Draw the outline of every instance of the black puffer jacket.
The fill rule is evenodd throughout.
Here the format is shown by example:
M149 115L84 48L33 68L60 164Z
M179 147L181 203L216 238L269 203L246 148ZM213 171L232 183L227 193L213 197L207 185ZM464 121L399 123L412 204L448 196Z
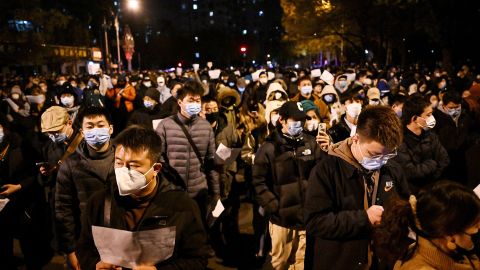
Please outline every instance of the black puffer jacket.
M205 269L208 255L207 236L203 227L198 206L184 191L177 188L170 183L181 181L181 179L174 180L163 174L159 178L158 187L155 195L151 200L136 228L137 231L160 229L174 226L176 231L174 251L172 257L156 265L157 269L186 269L190 270ZM95 245L92 233L91 226L107 226L104 222L104 209L106 193L113 194L111 203L110 228L127 230L126 215L126 210L137 207L133 199L128 196L119 196L117 185L113 182L110 188L95 193L88 202L83 220L84 225L77 249L77 254L83 270L95 269L95 265L101 260Z
M271 222L283 227L303 229L303 207L308 177L316 162L326 155L311 136L304 134L302 139L297 142L287 138L277 129L268 137L266 141L259 149L256 154L253 169L253 184L258 202L271 216L270 218Z
M162 119L169 116L169 112L167 112L163 111L160 104L157 104L152 110L145 108L141 108L134 111L132 115L131 115L127 124L127 126L134 125L140 125L148 129L154 129L153 126L153 120L157 120Z
M341 121L331 127L328 131L328 133L332 139L334 143L337 143L346 139L350 137L351 130L349 126L347 125L345 117L342 117Z
M365 170L355 161L350 149L352 139L348 139L333 146L329 151L329 155L313 168L309 180L305 204L305 220L307 235L312 236L311 240L307 239L307 252L312 252L313 263L306 261L306 265L312 263L312 269L352 270L357 269L366 269L368 248L371 239L372 227L365 209L365 191L364 180ZM408 198L409 194L408 185L400 166L395 161L388 161L380 170L377 198L375 204L384 205L393 194L397 193L404 198ZM314 244L308 243L314 239ZM314 250L308 250L310 246Z
M81 229L80 217L85 209L87 201L94 192L104 189L111 181L115 181L114 162L114 149L112 145L105 153L95 153L83 140L77 148L76 152L69 156L65 162L61 165L58 173L55 194L55 222L58 239L58 245L59 251L67 253L73 252Z
M443 171L449 162L448 154L438 139L437 135L429 131L422 132L419 137L408 129L408 128L404 128L404 140L398 150L398 154L396 160L403 168L409 183L410 190L415 193L421 188L432 183L440 177Z

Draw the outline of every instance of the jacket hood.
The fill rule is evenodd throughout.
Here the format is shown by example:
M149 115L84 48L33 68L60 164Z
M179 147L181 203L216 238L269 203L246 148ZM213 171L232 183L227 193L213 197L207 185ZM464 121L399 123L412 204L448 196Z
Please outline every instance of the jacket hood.
M220 105L221 103L221 101L225 98L230 96L234 98L235 98L235 105L237 108L240 104L241 99L239 93L235 90L228 87L221 87L218 91L218 96L217 100Z
M329 148L328 154L334 156L338 157L344 160L348 163L357 168L361 170L365 170L363 168L355 158L352 153L351 151L351 147L353 143L353 142L352 138L349 138L345 140L337 143L333 145Z
M286 91L285 91L280 83L276 82L271 82L269 86L267 91L265 99L266 97L267 101L270 95L270 94L277 91L282 93L284 97L288 97L288 95Z

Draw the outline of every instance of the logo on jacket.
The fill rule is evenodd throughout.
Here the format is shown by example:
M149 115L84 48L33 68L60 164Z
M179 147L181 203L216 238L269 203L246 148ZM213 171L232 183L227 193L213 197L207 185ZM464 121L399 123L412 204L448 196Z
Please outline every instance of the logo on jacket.
M393 181L387 181L385 185L384 191L387 192L389 192L394 186Z

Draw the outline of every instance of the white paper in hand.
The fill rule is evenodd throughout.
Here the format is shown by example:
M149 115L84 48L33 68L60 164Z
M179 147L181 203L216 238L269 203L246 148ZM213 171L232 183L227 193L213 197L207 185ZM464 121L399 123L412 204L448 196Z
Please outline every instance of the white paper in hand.
M321 76L319 77L328 84L331 85L333 85L334 81L334 76L329 72L330 71L324 70Z
M217 149L216 153L221 159L225 161L226 160L231 156L232 150L232 149L227 147L221 143Z
M319 69L315 69L311 70L311 78L313 78L320 77L321 75L321 70Z
M152 120L153 129L156 130L160 123L163 119L156 119Z
M212 212L212 216L216 218L218 218L224 210L225 209L220 199L217 202L215 209Z
M473 190L476 195L480 198L480 185L479 185Z
M2 211L9 201L9 199L7 198L3 198L5 199L0 199L0 212Z
M209 70L208 72L210 79L218 79L220 77L221 71L220 69L217 69L213 70Z

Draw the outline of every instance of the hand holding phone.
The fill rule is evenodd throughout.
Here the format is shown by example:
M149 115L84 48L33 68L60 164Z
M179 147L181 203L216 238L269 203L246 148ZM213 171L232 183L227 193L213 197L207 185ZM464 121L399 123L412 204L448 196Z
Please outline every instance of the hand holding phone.
M318 130L318 134L316 135L322 135L326 134L327 130L327 128L326 123L319 123Z

